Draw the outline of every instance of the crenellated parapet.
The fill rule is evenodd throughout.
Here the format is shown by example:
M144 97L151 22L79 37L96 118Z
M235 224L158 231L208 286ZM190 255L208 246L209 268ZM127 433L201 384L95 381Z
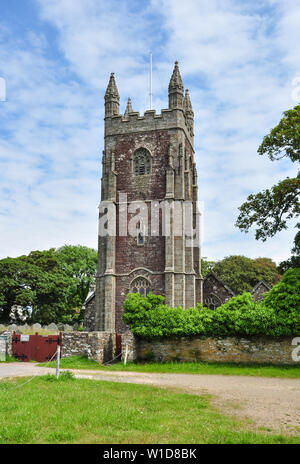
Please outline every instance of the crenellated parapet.
M156 114L156 110L148 110L142 115L138 112L125 113L127 115L119 115L107 117L105 119L105 137L133 133L149 131L180 129L184 132L192 147L193 145L193 136L187 124L186 117L183 109L163 109L160 114Z
M160 114L156 114L156 110L146 110L142 116L139 112L133 111L131 100L129 97L124 115L119 113L119 95L113 72L112 72L105 96L105 137L139 132L163 130L182 129L187 137L193 148L194 130L194 115L188 90L184 92L184 88L177 60L169 84L168 90L169 102L169 108L162 110Z

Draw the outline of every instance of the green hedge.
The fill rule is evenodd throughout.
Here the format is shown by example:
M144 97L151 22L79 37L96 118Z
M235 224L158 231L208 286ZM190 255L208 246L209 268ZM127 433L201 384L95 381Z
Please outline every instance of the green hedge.
M266 295L263 302L253 302L251 294L246 292L241 295L232 298L214 311L206 308L199 304L194 308L184 309L180 307L171 308L164 304L164 297L150 294L146 298L137 294L129 293L124 305L123 321L135 335L147 338L160 337L183 336L201 335L206 336L271 336L275 337L295 335L300 335L300 269L291 269L285 273L281 282L276 285Z

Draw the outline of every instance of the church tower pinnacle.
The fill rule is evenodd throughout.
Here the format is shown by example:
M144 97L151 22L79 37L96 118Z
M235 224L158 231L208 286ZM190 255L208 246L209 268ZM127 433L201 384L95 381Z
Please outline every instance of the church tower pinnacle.
M128 100L125 112L125 114L123 115L128 116L128 114L133 112L133 110L131 100L129 97Z
M104 100L105 98L105 117L109 117L117 115L119 115L119 103L120 99L117 87L114 76L114 73L111 73L110 78L105 95Z
M192 136L194 135L194 114L190 98L188 89L186 89L185 92L184 104L184 108L186 120L187 127L188 127L190 131Z
M184 103L184 88L181 77L178 64L178 60L177 62L176 60L172 76L171 77L168 90L169 92L169 109L172 109L179 108L183 109Z

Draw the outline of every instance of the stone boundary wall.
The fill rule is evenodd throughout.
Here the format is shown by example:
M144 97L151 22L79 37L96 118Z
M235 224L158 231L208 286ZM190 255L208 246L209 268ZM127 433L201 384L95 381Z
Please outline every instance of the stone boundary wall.
M0 336L0 360L1 362L5 362L6 358L6 353L7 349L6 346L7 344L5 339L2 339Z
M148 340L136 337L130 332L122 334L122 359L124 359L127 346L128 353L127 361L153 361L164 362L169 361L198 362L243 363L283 365L300 365L300 360L296 361L300 354L300 350L297 346L297 337L284 337L280 338L262 337L251 337L247 338L231 337L223 338L191 337L165 338ZM108 332L77 332L62 332L62 357L85 356L100 363L110 362L115 357L116 349L116 334ZM3 332L1 338L6 335L7 343L7 354L12 356L11 341L13 332ZM294 361L292 356L293 350L296 355ZM295 338L295 344L292 343Z
M11 331L3 331L5 332L0 332L0 339L5 343L2 343L2 349L4 353L4 345L5 347L5 355L12 356L12 336L13 332Z
M114 333L106 332L101 332L78 332L62 333L62 357L64 358L74 356L85 356L98 362L103 363L111 361L115 357L116 347L116 336Z
M62 332L62 357L65 358L73 356L85 356L98 362L103 363L111 361L115 357L116 349L116 336L114 333L106 332L88 332L74 331L72 332ZM6 344L6 354L12 356L12 337L14 330L8 331L1 331L0 334L1 339L5 340Z
M88 356L90 347L88 337L89 332L73 332L67 333L63 332L62 335L62 357L65 358L73 356Z
M128 355L127 360L131 362L138 360L139 360L140 357L138 351L139 343L139 339L133 335L130 331L128 331L123 334L122 335L122 359L123 361L125 357L126 347L127 344Z
M130 352L128 360L154 361L163 362L170 361L197 362L243 363L283 365L300 365L300 361L293 360L292 353L296 346L291 343L295 337L274 338L268 337L258 337L240 338L236 337L218 338L192 337L165 338L159 339L147 340L135 337L130 333L123 334L122 346L123 358L125 351L126 343Z

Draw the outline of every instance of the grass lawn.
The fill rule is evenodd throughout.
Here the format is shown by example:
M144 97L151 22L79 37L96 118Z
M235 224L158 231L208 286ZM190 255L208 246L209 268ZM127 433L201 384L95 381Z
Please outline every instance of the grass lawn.
M110 371L131 371L142 372L165 373L178 373L201 374L243 375L250 376L272 377L293 378L300 378L300 366L283 366L234 364L197 362L191 363L181 363L177 362L165 363L128 363L125 367L123 363L117 363L110 366L103 366L92 360L89 360L85 357L76 356L69 358L62 358L60 362L60 367L68 369L98 369ZM48 363L48 367L55 367L56 361ZM47 364L45 363L40 364L41 367Z
M12 356L6 355L6 357L5 361L0 361L0 365L2 363L9 363L16 362L20 362L19 359L16 358Z
M82 379L71 379L68 372L61 375L58 380L53 376L36 377L30 382L18 388L14 388L25 382L25 378L8 381L0 381L0 444L52 443L133 444L145 443L150 444L158 444L245 443L249 444L300 443L300 437L277 435L255 428L251 422L238 420L222 415L211 406L209 396L197 396L149 386L98 381Z

